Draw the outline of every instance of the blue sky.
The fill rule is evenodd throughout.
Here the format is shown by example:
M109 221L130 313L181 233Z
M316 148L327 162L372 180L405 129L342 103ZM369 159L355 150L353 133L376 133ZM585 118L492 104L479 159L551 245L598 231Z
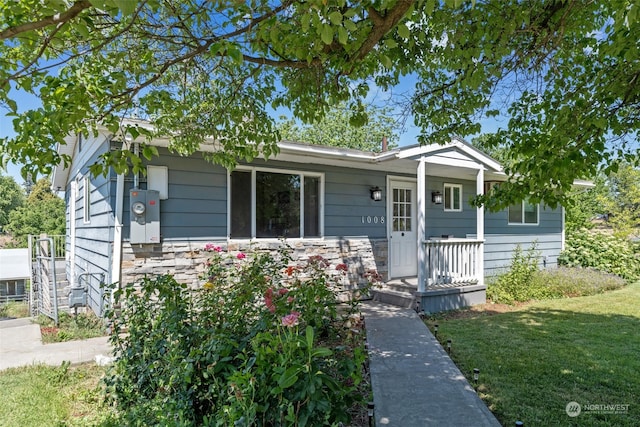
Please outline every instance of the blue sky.
M14 89L11 94L18 105L20 111L24 111L34 108L38 108L40 104L39 99L34 96L22 91L18 91ZM417 136L420 130L413 125L413 118L409 117L406 122L405 131L400 136L399 146L409 145L417 143ZM0 137L10 137L15 135L12 123L12 117L5 116L6 111L2 111L0 117ZM366 101L380 105L385 104L389 98L390 94L382 91L372 84L370 93ZM490 118L481 122L483 132L494 132L500 125L504 126L506 123L503 118ZM13 176L19 184L24 181L20 174L20 166L9 163L6 170L1 173ZM408 76L394 89L394 93L402 93L413 88L414 82L412 77ZM279 109L273 112L273 117L278 118L283 115L289 116L287 110L283 109Z

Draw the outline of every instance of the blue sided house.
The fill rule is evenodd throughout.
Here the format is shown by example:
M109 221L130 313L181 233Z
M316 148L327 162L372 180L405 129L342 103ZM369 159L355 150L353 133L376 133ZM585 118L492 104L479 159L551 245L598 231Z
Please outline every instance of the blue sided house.
M53 188L64 190L67 208L66 269L72 288L80 276L102 277L105 283L131 283L149 274L172 274L183 283L198 285L208 254L203 248L210 242L232 251L280 248L283 237L293 249L294 260L320 254L333 264L346 263L349 268L347 289L362 283L366 272L375 270L387 284L373 297L434 312L485 302L485 278L509 265L516 244L527 250L536 241L541 266L554 267L564 243L563 208L554 209L524 201L496 214L472 206L469 199L507 178L498 162L462 140L454 139L443 145L410 146L377 153L281 141L279 154L267 160L258 159L229 170L206 161L200 152L186 158L168 151L168 139L152 140L161 155L146 163L146 174L124 175L112 171L106 176L91 177L89 168L104 151L121 149L123 143L104 130L94 137L69 136L59 151L72 157L71 165L56 167L52 177ZM104 295L96 283L88 288L88 303L100 315ZM201 152L215 151L215 145L202 143Z

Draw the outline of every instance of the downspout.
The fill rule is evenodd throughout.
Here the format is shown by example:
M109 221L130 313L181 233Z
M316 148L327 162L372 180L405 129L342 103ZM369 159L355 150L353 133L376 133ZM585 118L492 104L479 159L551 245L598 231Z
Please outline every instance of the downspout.
M112 283L120 282L121 274L122 242L122 231L123 227L122 223L124 192L124 174L118 174L116 184L116 196L114 214L114 241L110 282ZM111 296L111 303L113 304L114 300L114 296L112 292Z

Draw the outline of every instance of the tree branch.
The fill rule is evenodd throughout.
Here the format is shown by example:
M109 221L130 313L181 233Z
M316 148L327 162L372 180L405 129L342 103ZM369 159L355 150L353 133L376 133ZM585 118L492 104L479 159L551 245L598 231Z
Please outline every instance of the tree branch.
M37 21L25 23L14 27L10 27L0 32L0 40L8 39L22 33L43 28L48 26L67 22L73 19L84 10L94 7L88 0L78 0L67 11L45 17Z

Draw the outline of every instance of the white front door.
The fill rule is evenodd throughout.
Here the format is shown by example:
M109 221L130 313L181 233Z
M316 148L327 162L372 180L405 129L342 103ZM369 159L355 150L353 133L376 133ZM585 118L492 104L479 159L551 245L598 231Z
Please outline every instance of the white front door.
M390 202L388 218L389 230L389 274L390 278L413 276L417 276L417 234L416 211L416 181L411 181L390 179L389 189L390 193L388 198Z

